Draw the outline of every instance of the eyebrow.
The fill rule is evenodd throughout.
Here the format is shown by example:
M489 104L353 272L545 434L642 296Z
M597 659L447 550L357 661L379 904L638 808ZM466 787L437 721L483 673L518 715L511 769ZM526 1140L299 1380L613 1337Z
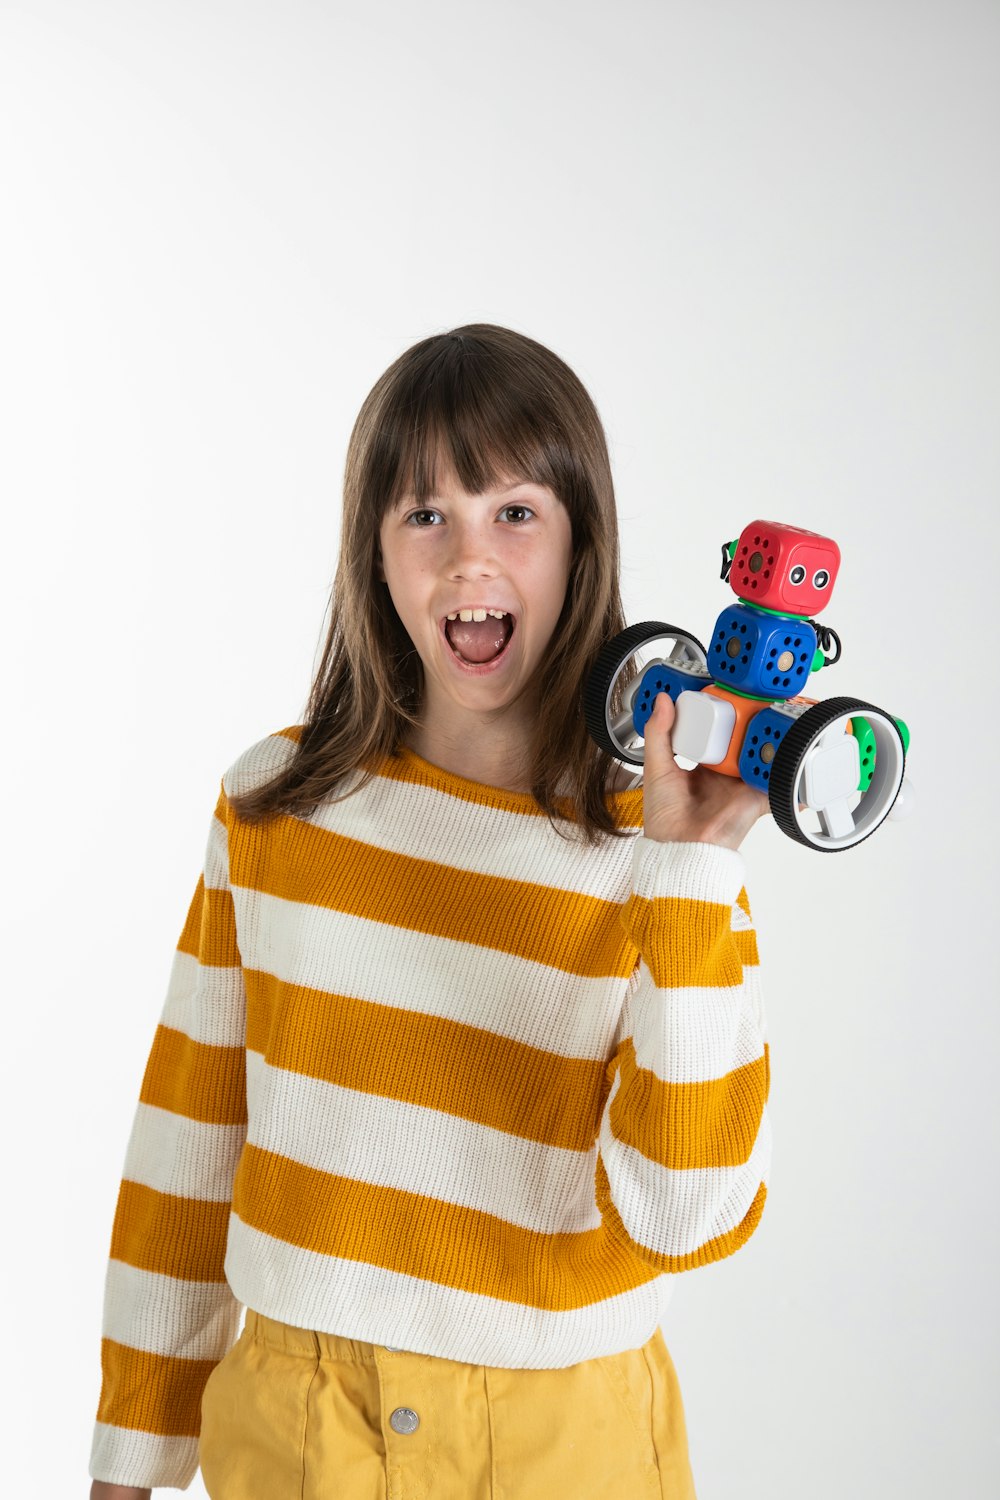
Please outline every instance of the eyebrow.
M551 488L542 481L536 481L529 478L523 478L516 481L504 489L499 489L495 492L497 497L508 495L519 489L527 486L546 491L551 493ZM409 503L413 503L415 498L411 491L406 491L398 498L395 509ZM428 506L445 498L436 492L427 498L423 503Z

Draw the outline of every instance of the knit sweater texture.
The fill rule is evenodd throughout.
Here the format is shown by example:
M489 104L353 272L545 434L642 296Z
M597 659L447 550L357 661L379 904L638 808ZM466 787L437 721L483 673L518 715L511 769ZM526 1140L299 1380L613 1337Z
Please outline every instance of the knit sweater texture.
M122 1485L187 1487L196 1469L201 1395L210 1373L236 1338L243 1305L286 1323L474 1364L527 1368L560 1367L644 1344L663 1317L674 1273L728 1256L750 1237L764 1208L770 1140L765 1104L770 1080L754 938L740 853L705 843L662 843L643 837L641 787L613 798L623 836L588 848L569 819L557 831L530 796L494 789L438 769L407 749L385 760L366 786L311 813L252 825L237 816L228 799L270 779L290 757L300 730L290 727L249 748L226 773L141 1089L115 1215L105 1297L102 1386L90 1474Z

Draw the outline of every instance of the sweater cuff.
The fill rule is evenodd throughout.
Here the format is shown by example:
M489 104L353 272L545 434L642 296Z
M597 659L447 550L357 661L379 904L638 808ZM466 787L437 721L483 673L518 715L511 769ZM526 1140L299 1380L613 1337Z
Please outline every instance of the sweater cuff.
M739 851L711 843L657 841L640 834L635 839L632 858L632 888L635 894L646 899L669 897L733 905L745 884L746 863Z
M140 1488L168 1487L187 1489L199 1467L198 1437L185 1435L167 1436L116 1427L98 1421L95 1425L90 1466L90 1477L109 1483Z

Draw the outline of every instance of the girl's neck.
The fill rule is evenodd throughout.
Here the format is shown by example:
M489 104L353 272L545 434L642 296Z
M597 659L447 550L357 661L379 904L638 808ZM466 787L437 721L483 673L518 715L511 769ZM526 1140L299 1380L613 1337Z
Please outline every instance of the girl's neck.
M531 788L529 770L530 752L526 740L512 739L510 735L492 734L489 730L473 735L456 736L434 731L424 724L411 727L404 741L408 748L430 763L452 774L477 783L512 792L529 792Z

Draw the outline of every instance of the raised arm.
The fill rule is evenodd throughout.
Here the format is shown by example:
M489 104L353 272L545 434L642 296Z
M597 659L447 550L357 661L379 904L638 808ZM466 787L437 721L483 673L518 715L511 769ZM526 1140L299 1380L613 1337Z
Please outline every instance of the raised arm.
M610 1089L600 1127L596 1183L597 1204L611 1233L660 1271L680 1271L730 1255L751 1236L764 1208L771 1135L765 1109L769 1082L769 1060L758 987L756 942L743 883L743 859L737 852L710 844L661 842L638 838L633 858L633 891L621 918L641 957L623 1010L617 1047L608 1071Z

